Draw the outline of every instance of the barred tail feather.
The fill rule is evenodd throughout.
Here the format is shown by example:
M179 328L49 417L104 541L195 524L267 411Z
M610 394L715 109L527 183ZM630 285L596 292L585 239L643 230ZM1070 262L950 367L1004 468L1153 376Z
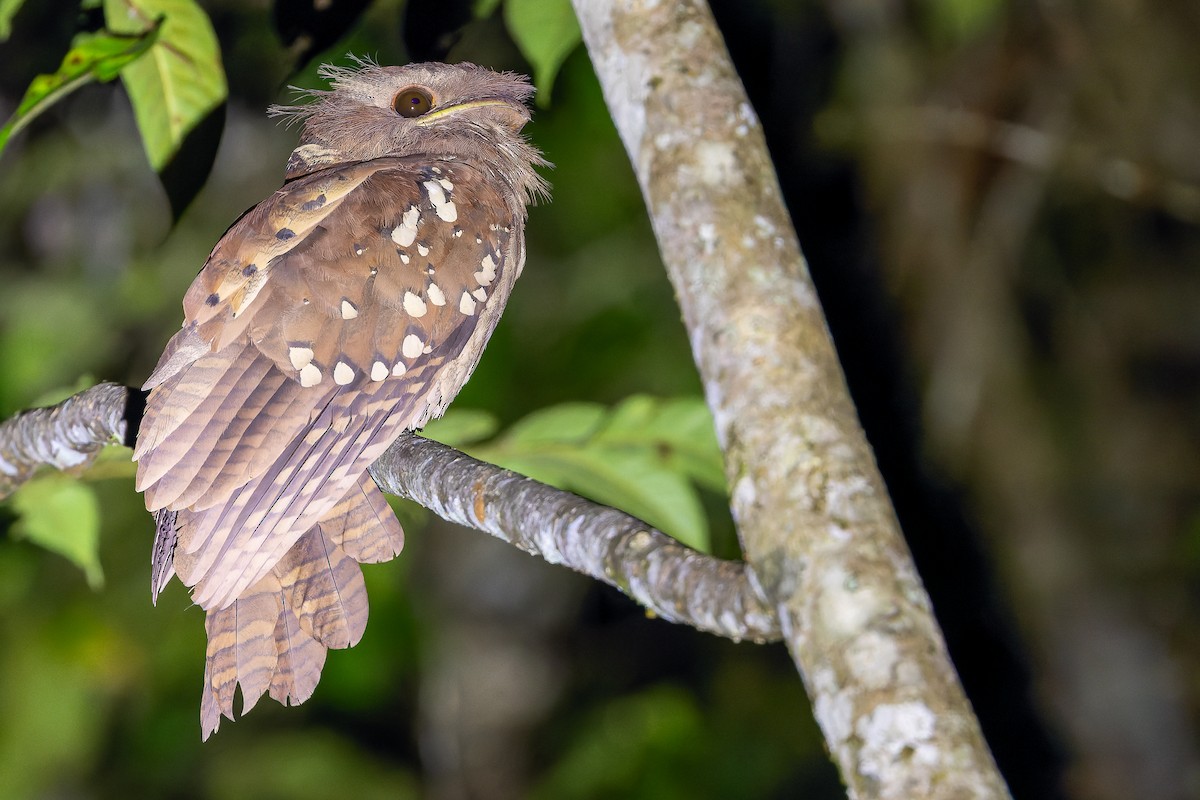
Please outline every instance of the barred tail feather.
M204 740L219 728L220 717L234 718L233 705L236 688L240 683L242 690L242 714L248 712L270 685L278 660L274 631L282 609L279 582L272 576L267 576L232 604L224 609L209 611L206 620L208 640L204 695L201 705L201 720Z
M399 552L403 542L403 531L379 489L367 474L330 512L326 519L306 531L270 572L228 606L207 610L206 627L209 639L201 711L202 734L205 739L218 729L222 717L234 719L234 695L240 684L242 699L241 715L249 712L265 692L283 705L298 705L311 697L319 680L328 648L351 648L363 636L368 616L368 599L359 562L387 560ZM195 571L188 553L176 549L173 564L184 579Z
M306 533L288 552L273 570L281 585L285 604L294 612L302 629L326 647L340 649L353 646L361 639L367 622L368 608L366 589L361 570L357 563L325 536L318 525Z
M309 634L302 630L299 620L290 607L284 607L276 625L275 636L278 660L269 690L270 696L282 705L299 705L312 696L320 677L328 650Z
M356 486L334 507L319 525L333 543L341 548L350 556L360 563L380 563L390 560L401 552L404 542L403 529L383 494L368 473L364 473Z

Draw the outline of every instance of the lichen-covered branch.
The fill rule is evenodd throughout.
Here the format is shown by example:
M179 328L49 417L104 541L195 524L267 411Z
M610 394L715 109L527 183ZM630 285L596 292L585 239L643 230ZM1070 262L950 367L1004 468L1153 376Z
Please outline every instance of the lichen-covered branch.
M140 395L132 396L126 387L110 383L102 383L51 407L28 410L0 423L0 500L8 496L40 466L50 466L60 470L82 469L88 465L105 445L113 441L122 442L126 439L131 411L139 418L143 406Z
M406 433L372 466L371 474L384 491L414 500L445 519L489 533L525 551L616 586L658 616L731 638L763 641L780 638L777 618L751 584L744 564L712 558L691 549L632 516L475 459L445 445Z
M489 533L528 552L616 586L658 616L730 638L766 641L781 638L773 608L762 600L744 563L724 561L696 552L629 515L472 458L445 445L406 433L372 467L371 474L384 490L412 500L448 520ZM131 439L145 404L142 392L108 382L84 391L55 406L24 412L0 424L0 498L45 465L61 469L85 466L106 443Z
M1008 796L952 665L855 412L758 124L704 0L573 0L587 46L613 117L635 169L665 262L681 306L725 457L734 513L747 559L778 612L786 642L810 692L816 715L852 798L1002 798Z
M776 614L756 590L745 563L719 560L691 549L628 514L475 459L452 448L412 433L405 433L371 467L372 476L384 491L415 501L448 521L483 531L551 563L560 564L617 587L657 616L731 639L764 642L781 638Z

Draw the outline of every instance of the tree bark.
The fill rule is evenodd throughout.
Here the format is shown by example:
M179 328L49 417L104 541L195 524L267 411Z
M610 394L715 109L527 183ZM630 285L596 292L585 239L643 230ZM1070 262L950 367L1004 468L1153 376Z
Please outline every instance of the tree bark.
M1008 796L949 657L851 400L759 127L708 7L702 0L573 0L583 34L614 120L633 164L681 308L725 457L734 515L745 552L765 596L776 608L787 645L808 689L815 714L852 798L1002 798Z
M141 396L118 384L104 383L69 398L52 407L28 410L0 423L0 500L4 499L32 476L37 468L46 465L62 471L78 471L87 467L107 443L133 443L129 422L131 414L135 416L134 431L144 406Z

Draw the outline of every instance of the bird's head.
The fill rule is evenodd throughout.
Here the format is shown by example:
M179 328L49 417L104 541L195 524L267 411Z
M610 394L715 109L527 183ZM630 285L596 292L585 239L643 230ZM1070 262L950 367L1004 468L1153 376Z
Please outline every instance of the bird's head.
M508 173L515 169L532 174L532 166L546 164L539 152L528 144L520 132L531 116L526 104L535 91L525 75L495 71L472 64L417 63L404 66L381 66L364 59L356 59L356 67L321 66L319 74L331 82L330 90L302 90L312 101L302 106L272 106L269 114L303 121L298 164L289 164L289 178L332 163L417 154L449 156L482 161ZM533 186L533 194L541 193L541 187Z

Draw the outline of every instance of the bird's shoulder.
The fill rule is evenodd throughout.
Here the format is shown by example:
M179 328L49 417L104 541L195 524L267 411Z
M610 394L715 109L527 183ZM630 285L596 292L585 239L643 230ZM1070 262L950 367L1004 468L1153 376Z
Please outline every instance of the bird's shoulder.
M462 159L415 155L336 165L293 179L241 218L220 240L184 298L185 324L177 339L179 364L169 363L170 347L149 386L205 352L214 352L246 337L295 379L305 383L336 377L381 375L384 366L400 373L405 351L429 353L440 344L456 340L493 297L498 278L512 259L522 220L511 205L505 184L485 166Z

